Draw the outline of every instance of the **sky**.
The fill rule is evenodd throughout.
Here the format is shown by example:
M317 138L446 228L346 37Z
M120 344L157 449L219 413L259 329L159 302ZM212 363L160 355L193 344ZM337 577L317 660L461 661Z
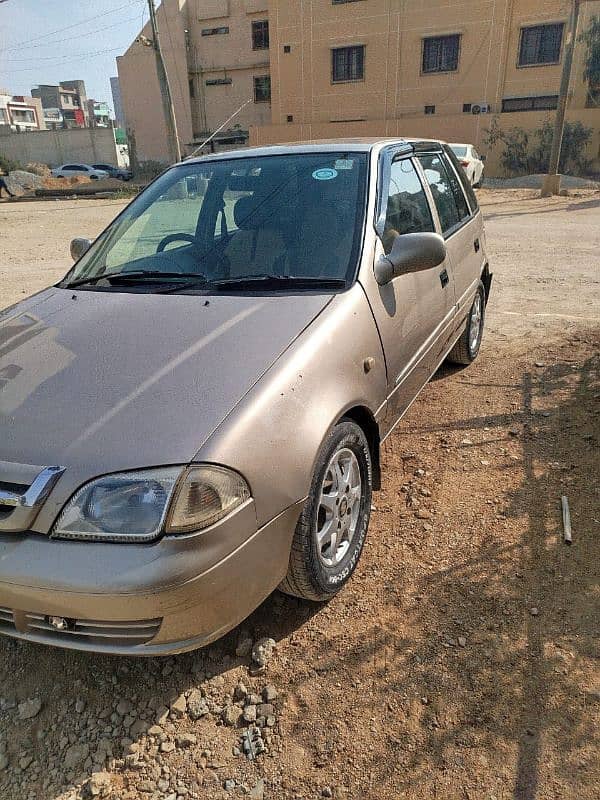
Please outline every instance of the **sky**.
M109 78L117 75L115 56L123 54L138 34L148 17L148 0L0 0L0 89L7 89L10 94L28 95L37 84L56 84L60 81L82 79L86 82L87 97L107 102L112 110L113 105Z

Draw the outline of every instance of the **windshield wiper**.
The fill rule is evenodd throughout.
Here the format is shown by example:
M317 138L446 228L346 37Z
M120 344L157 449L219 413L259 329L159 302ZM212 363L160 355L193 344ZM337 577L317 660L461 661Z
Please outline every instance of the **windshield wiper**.
M65 285L65 288L73 288L88 284L95 284L102 280L107 280L112 284L133 282L134 283L142 283L146 282L155 283L161 283L165 281L176 280L181 280L189 282L192 277L195 282L207 283L207 278L199 273L170 272L147 270L139 270L137 271L123 272L104 274L79 279Z
M219 289L251 287L262 289L298 287L332 289L346 287L346 280L334 278L328 278L259 274L261 275L249 275L213 281L210 286Z

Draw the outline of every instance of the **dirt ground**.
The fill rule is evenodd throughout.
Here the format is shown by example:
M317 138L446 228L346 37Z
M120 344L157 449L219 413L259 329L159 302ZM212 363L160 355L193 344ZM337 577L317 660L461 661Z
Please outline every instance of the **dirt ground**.
M93 793L120 800L206 798L391 800L598 800L600 796L600 556L600 193L585 191L547 201L528 191L481 191L494 283L482 352L476 363L465 370L442 368L383 447L384 476L362 560L352 582L326 606L309 605L275 593L237 630L206 650L170 659L134 660L72 653L0 639L0 800L70 800ZM0 308L56 280L68 267L67 243L73 235L94 236L122 206L121 202L84 200L0 205ZM271 683L277 692L266 753L251 762L238 753L241 730L221 724L220 715L240 680L251 694ZM271 636L278 644L264 675L250 675L248 656L236 656L236 646L247 637ZM570 499L574 544L562 543L560 495ZM191 714L192 700L202 693L210 711L197 719ZM17 704L33 697L35 715L23 720L29 706Z

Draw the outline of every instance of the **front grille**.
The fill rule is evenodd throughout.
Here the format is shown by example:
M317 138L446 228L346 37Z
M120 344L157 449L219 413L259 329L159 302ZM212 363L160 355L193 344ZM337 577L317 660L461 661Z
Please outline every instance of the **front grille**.
M26 612L24 616L28 632L40 635L57 642L67 640L87 645L129 646L144 644L153 638L158 632L162 619L127 621L76 620L69 620L69 627L61 630L57 629L51 625L47 616L42 614Z
M12 610L6 608L0 607L0 631L7 631L14 630L14 619Z

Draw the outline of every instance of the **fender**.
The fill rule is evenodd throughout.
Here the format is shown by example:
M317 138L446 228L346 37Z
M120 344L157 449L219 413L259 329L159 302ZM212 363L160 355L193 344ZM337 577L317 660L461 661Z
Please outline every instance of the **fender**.
M265 524L285 509L307 496L318 452L330 429L349 409L354 419L375 425L384 416L387 383L383 351L373 316L361 285L356 282L350 289L336 296L306 330L292 344L230 413L199 450L194 460L225 465L238 470L248 481L255 502L259 526ZM374 453L374 471L377 479L378 453ZM377 439L371 426L371 440Z

